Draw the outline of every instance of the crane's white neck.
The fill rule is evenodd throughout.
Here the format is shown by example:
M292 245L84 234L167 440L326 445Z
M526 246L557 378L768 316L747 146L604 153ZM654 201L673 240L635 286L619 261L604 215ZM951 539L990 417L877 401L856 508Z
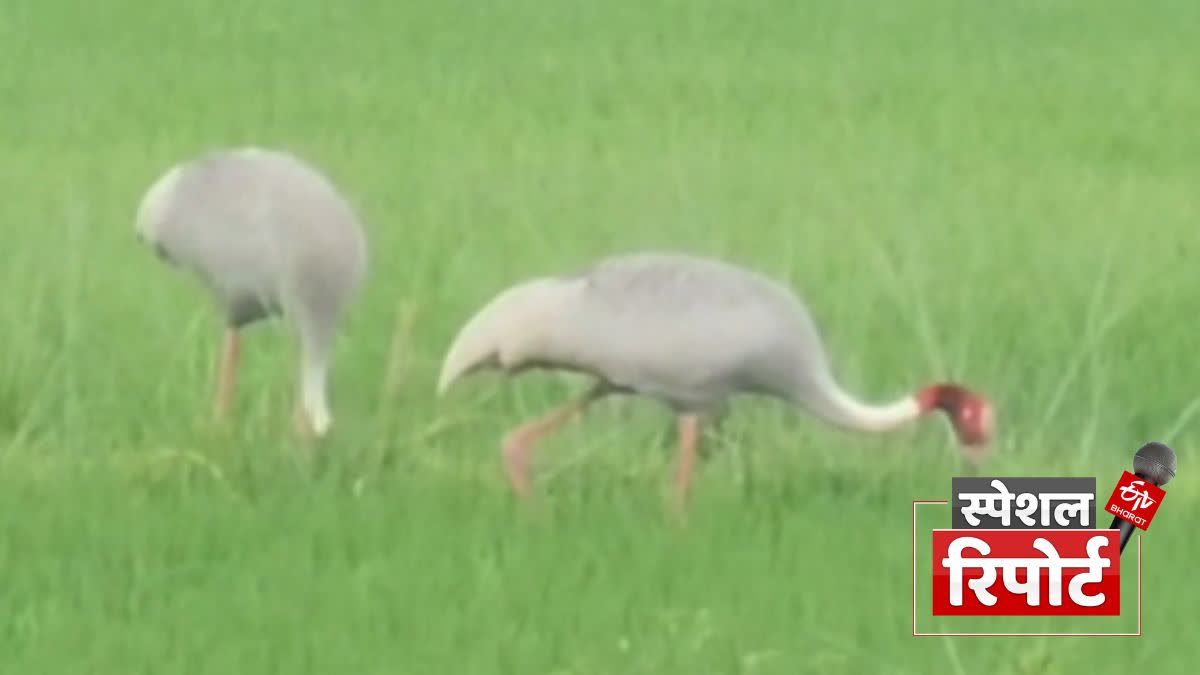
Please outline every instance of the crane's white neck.
M327 366L325 360L306 356L303 360L301 378L301 405L308 427L315 436L322 437L327 433L332 425L332 416L329 410L326 391L327 381Z
M851 430L871 432L884 432L892 430L914 421L926 411L916 396L908 396L890 403L879 405L864 403L832 383L819 397L803 402L811 411L834 425Z

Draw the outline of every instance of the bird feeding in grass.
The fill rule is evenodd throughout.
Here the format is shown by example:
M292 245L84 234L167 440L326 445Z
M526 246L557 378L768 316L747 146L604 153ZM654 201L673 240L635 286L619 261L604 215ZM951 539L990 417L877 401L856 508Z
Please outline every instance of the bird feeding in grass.
M353 208L326 176L306 162L286 152L254 148L237 148L214 152L173 167L154 182L142 198L136 217L137 236L155 249L162 259L195 275L211 291L225 319L225 331L219 362L213 413L219 421L227 418L234 396L241 329L267 317L286 316L301 341L300 390L296 421L302 435L320 437L327 433L333 422L327 401L327 379L333 345L342 313L363 282L366 263L366 239Z
M584 410L591 403L610 394L640 394L663 401L676 413L679 445L675 500L681 505L686 499L696 457L702 422L725 408L728 398L741 393L781 398L840 428L868 432L890 431L937 409L946 414L966 452L977 456L990 437L994 420L986 398L955 383L932 384L884 406L865 403L843 389L835 379L820 336L806 307L788 288L757 273L720 260L686 254L650 252L611 257L576 275L530 279L504 290L468 320L452 342L443 363L438 386L439 395L465 375L494 368L512 374L531 369L570 371L595 377L595 383L580 397L507 433L502 445L507 477L518 496L529 496L529 458L536 443Z

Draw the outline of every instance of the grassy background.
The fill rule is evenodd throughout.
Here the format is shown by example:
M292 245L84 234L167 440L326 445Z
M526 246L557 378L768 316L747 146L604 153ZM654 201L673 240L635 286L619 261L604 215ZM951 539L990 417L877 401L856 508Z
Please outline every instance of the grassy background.
M1140 663L1180 670L1200 589L1184 582L1198 550L1180 537L1200 513L1191 461L1200 366L1194 357L1200 169L1197 4L1064 1L849 3L783 1L439 2L75 3L10 0L0 7L0 224L0 610L0 671L18 673L999 673L1121 672ZM943 424L930 422L884 438L841 434L766 401L745 401L710 444L687 528L669 524L663 500L674 460L669 421L653 403L606 405L546 445L538 460L540 503L530 511L514 506L498 469L498 439L507 428L577 392L580 383L536 374L511 384L484 377L437 401L432 394L439 360L460 322L504 284L639 247L679 248L737 259L791 282L812 304L846 386L873 400L891 399L933 379L960 378L994 397L1002 426L989 474L1097 476L1101 500L1142 441L1162 439L1177 448L1184 468L1146 545L1145 638L914 639L911 635L910 500L948 498L950 476L962 471ZM283 326L261 325L247 338L238 425L223 433L206 422L219 323L199 290L135 245L131 218L143 190L172 163L215 147L246 143L292 148L326 168L359 206L371 229L371 277L340 341L333 393L335 432L311 460L287 435L296 355Z

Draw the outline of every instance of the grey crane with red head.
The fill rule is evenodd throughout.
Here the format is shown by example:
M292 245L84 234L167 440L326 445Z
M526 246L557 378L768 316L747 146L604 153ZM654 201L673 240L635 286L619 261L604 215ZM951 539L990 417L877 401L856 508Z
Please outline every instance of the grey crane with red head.
M332 424L326 389L332 349L341 314L365 278L366 238L353 208L326 176L291 153L247 147L218 151L175 166L156 180L146 192L137 210L136 231L165 261L191 272L213 293L227 326L219 364L214 410L219 420L226 417L233 401L239 350L239 332L243 327L271 316L286 315L298 333L302 354L297 422L305 435L323 436Z
M439 394L465 375L494 368L513 374L531 368L572 371L593 376L597 381L586 394L549 414L510 431L502 445L508 477L518 495L529 494L528 464L533 445L599 398L613 393L637 393L668 403L677 415L680 449L676 481L677 502L685 500L694 466L701 423L737 394L759 394L787 400L840 428L871 432L893 430L937 409L946 414L964 447L977 450L987 443L993 427L992 408L985 398L955 383L932 384L886 405L867 404L844 390L833 376L820 336L805 306L788 288L759 274L721 260L685 254L649 252L607 258L578 275L530 279L505 290L478 311L460 330L444 358L439 384Z

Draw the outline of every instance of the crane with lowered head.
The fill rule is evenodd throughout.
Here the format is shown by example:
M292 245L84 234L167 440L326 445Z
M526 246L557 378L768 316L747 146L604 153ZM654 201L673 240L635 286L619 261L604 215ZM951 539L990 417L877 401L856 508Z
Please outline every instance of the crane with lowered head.
M333 424L327 400L327 380L333 345L343 311L362 284L365 272L368 242L352 206L324 174L291 153L244 146L213 152L170 168L149 187L139 205L136 218L137 236L156 251L160 258L193 274L213 293L226 325L219 361L214 413L218 420L226 419L233 401L239 355L239 335L242 328L268 317L283 315L290 320L301 342L300 390L296 421L302 435L322 437Z
M728 399L740 393L781 398L842 429L886 433L935 410L946 414L965 450L976 452L988 441L993 429L993 410L985 397L950 381L930 385L882 406L864 402L843 389L834 376L821 339L807 308L790 289L753 271L719 259L673 252L641 252L605 258L579 274L528 279L500 292L462 326L444 358L438 385L439 395L466 375L490 369L515 374L530 369L560 370L589 375L596 381L585 393L561 407L510 431L501 443L508 479L519 497L529 496L529 460L535 444L598 399L611 394L638 394L660 400L676 412L679 443L675 498L680 506L686 499L695 461L702 422L724 407Z

